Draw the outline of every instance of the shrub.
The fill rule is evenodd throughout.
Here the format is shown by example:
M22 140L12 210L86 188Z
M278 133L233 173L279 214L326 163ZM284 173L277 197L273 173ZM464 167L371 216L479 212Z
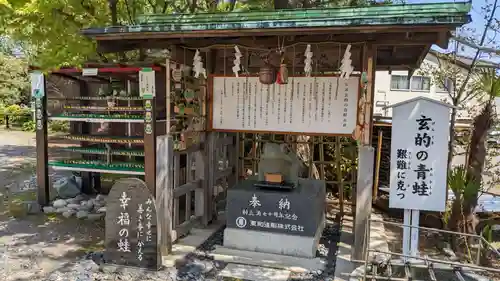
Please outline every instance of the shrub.
M69 127L70 129L69 122L65 121L54 120L49 123L49 129L53 132L69 132Z

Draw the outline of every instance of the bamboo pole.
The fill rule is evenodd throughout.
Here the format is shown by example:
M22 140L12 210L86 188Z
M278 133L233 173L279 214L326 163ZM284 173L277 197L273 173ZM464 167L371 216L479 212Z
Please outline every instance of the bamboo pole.
M377 152L376 159L375 176L373 194L373 200L371 201L375 202L378 195L379 181L379 177L381 161L382 148L383 136L383 131L379 129L378 136Z

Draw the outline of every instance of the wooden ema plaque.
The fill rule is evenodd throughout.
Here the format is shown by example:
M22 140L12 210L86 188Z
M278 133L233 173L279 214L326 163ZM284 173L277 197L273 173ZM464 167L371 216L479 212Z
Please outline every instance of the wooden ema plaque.
M158 270L161 265L161 258L158 249L157 236L157 217L154 199L151 195L145 183L139 179L135 178L119 179L114 185L109 193L107 205L107 211L105 219L105 244L106 250L105 257L108 263L125 266L138 267L153 270Z

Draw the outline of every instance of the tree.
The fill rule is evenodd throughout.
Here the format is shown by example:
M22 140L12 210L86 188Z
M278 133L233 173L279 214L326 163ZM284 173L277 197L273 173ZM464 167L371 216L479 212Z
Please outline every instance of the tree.
M20 103L27 104L29 100L30 84L28 78L28 66L25 60L0 51L0 105L8 105Z
M448 99L456 108L452 110L450 125L449 155L448 186L454 194L454 199L443 218L446 224L446 228L453 231L472 234L479 234L482 230L478 228L479 220L475 213L479 197L489 187L487 183L482 181L483 175L487 172L495 177L499 167L498 163L490 163L489 158L496 153L495 149L487 146L487 140L488 134L494 122L494 98L500 94L500 80L496 72L498 64L484 61L485 56L491 58L490 54L500 54L495 38L500 26L500 21L496 19L498 0L487 0L481 8L479 21L484 22L484 29L479 31L467 26L459 30L454 34L451 46L452 51L447 54L438 54L438 66L423 65L423 70L432 77L433 83L450 93ZM457 132L455 126L459 109L466 109L473 106L469 117L473 117L472 128L469 135L462 144L457 144ZM463 167L456 167L452 168L451 163L456 153L455 148L461 145L465 146L466 161ZM471 249L463 246L456 235L449 235L449 240L455 250ZM459 54L465 52L470 55L466 59Z
M331 0L327 1L295 0L232 0L225 1L213 0L69 0L56 0L48 1L34 0L30 1L20 0L0 0L0 35L6 35L15 40L31 46L33 53L32 63L43 68L51 68L64 65L80 65L84 60L110 61L118 59L127 59L122 56L104 55L96 53L95 43L80 35L80 29L98 26L121 25L135 24L136 17L141 14L156 13L165 14L174 13L225 12L247 10L258 10L303 7L359 5L368 5L376 2L367 0ZM138 53L129 53L129 59Z

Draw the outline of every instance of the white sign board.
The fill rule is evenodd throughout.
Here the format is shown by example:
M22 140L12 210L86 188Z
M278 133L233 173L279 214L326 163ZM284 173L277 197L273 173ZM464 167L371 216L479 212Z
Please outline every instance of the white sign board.
M390 197L389 204L390 208L395 208L416 210L439 211L445 211L446 193L447 161L449 133L448 129L449 125L450 107L443 103L425 98L417 98L393 106L391 150Z
M155 71L149 68L143 68L139 73L139 90L140 96L146 98L150 98L154 97L156 93L155 84Z
M31 78L31 96L38 99L44 97L45 95L45 84L44 77L43 73L36 71L35 71L30 74Z
M359 83L359 77L352 77L348 79L341 79L338 86L338 77L290 77L287 84L273 84L269 85L261 84L258 77L213 77L212 119L212 130L248 131L292 132L303 133L314 133L342 135L351 135L356 126Z

